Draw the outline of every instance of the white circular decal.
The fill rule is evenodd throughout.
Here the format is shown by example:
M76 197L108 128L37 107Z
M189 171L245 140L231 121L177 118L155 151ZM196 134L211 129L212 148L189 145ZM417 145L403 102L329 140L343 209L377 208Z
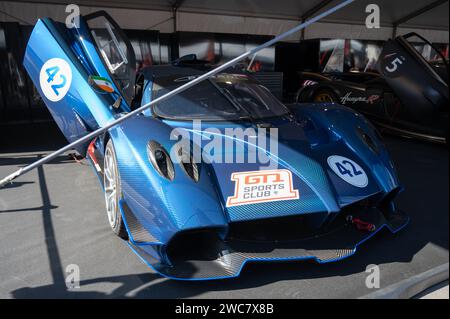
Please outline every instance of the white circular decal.
M70 87L72 79L72 73L71 69L69 65L65 60L58 58L52 58L44 63L40 71L40 86L46 98L51 101L56 102L62 99L67 93Z
M352 160L345 157L336 155L331 155L327 160L328 164L333 171L342 179L348 183L354 186L362 188L366 187L368 184L368 178L366 174L362 168L357 163Z

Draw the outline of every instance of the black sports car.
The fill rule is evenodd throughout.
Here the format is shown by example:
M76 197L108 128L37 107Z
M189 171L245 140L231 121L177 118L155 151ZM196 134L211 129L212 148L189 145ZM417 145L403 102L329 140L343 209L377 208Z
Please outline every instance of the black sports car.
M448 80L448 60L429 42L415 33L411 33L386 42L378 60L378 67L379 73L361 72L333 73L318 73L304 72L300 74L301 86L296 95L297 102L336 102L355 109L368 117L381 128L405 136L441 143L446 143L448 136L448 105L449 101ZM418 51L417 44L410 40L418 38L436 52L435 59L431 62L426 60Z

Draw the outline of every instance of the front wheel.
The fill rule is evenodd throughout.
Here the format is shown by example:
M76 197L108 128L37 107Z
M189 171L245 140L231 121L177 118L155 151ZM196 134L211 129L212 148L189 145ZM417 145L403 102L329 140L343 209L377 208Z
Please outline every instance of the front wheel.
M121 196L120 177L118 171L116 156L112 140L109 140L105 149L104 164L104 191L107 215L110 226L115 234L124 239L128 238L126 230L119 207L119 201Z

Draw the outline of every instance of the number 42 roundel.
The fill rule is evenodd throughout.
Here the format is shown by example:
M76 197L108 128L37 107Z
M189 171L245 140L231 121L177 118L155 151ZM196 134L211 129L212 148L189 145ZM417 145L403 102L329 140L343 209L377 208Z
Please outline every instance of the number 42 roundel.
M72 73L71 69L69 65L65 60L58 58L52 58L44 63L40 71L40 86L42 91L46 98L53 102L56 102L60 100L65 96L69 89L71 84L72 78Z
M336 155L331 155L327 160L328 164L335 174L348 183L356 187L365 188L368 184L368 178L364 170L357 163L350 159L345 157Z

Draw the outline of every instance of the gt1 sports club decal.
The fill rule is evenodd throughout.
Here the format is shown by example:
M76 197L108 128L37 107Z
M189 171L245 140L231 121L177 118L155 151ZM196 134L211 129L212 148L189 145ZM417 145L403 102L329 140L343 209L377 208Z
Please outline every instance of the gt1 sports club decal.
M268 170L244 172L236 172L231 175L231 180L235 182L235 190L233 196L228 197L226 205L227 207L250 204L284 200L292 200L300 198L298 190L293 189L292 173L288 170L282 169L277 170Z
M354 161L348 158L341 156L335 155L331 155L327 160L328 164L335 174L348 183L356 187L365 188L368 184L368 178L364 170Z
M72 79L72 73L71 69L69 65L65 60L58 58L52 58L44 63L40 71L40 86L42 91L47 99L53 102L60 101L67 93L70 87Z

